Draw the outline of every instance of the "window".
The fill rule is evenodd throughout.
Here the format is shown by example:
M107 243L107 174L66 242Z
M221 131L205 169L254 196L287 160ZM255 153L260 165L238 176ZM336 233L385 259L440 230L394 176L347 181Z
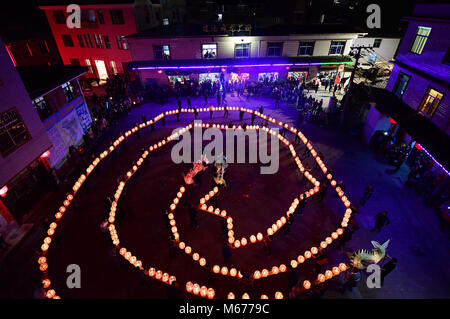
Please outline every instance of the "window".
M39 43L40 48L42 53L46 54L51 52L49 48L46 40L43 40L45 41Z
M77 35L77 36L79 43L80 47L83 48L85 47L84 40L83 41L83 36L81 35Z
M431 31L431 27L425 27L419 26L417 30L415 39L410 50L412 53L421 54L429 35Z
M105 46L107 49L111 49L111 44L108 36L103 36L105 44Z
M91 46L88 40L88 38L86 34L82 35L84 36L85 43L87 48L90 48Z
M217 44L202 44L202 58L209 59L213 58L212 59L217 57Z
M343 54L344 49L346 42L347 41L332 41L331 44L329 52L329 54Z
M80 66L80 60L76 58L70 58L70 62L72 66L73 65Z
M66 97L67 101L71 101L72 100L76 97L76 93L74 88L69 81L61 86L63 90Z
M61 10L57 10L59 11L53 11L54 20L56 24L66 24L66 19L63 11Z
M2 154L4 156L13 151L29 140L32 139L25 125L16 109L11 110L7 111L0 114L0 151Z
M408 75L403 73L404 72L399 72L396 82L393 89L393 93L397 96L401 98L403 95L405 91L411 76Z
M93 44L92 40L90 35L88 33L87 38L89 41L89 46L87 47L93 48L94 47Z
M71 35L62 35L62 39L65 47L74 47L74 45Z
M88 59L85 59L85 63L88 68L88 72L92 74L93 74L93 69L91 63L92 62Z
M128 44L124 41L123 36L116 36L116 41L118 49L122 50L126 50L128 49L127 45Z
M95 12L94 10L81 10L81 22L94 23L98 22L97 21L96 17Z
M94 34L94 37L97 49L98 48L102 48L104 47L103 44L102 37L100 35L96 34Z
M434 114L438 107L443 97L443 93L438 92L438 91L431 88L428 88L428 89L418 109L419 112L431 118Z
M105 24L105 22L103 12L102 10L97 10L97 14L99 23L101 24Z
M116 75L118 73L117 68L115 61L110 61L111 69L114 75Z
M112 23L115 24L124 24L124 20L123 11L121 10L110 10Z
M382 39L375 39L373 44L373 48L379 48L381 45Z
M236 44L235 47L235 57L237 58L241 58L250 57L250 43L244 43L240 44Z
M300 42L299 44L298 55L313 55L314 48L315 42Z
M28 50L26 50L30 57L33 56L33 53L30 46L28 42L26 44L26 49Z
M167 18L163 18L163 25L169 25L169 19Z
M47 103L43 97L39 97L33 101L33 104L38 113L41 120L42 121L43 121L49 117L53 113L49 107Z
M283 43L284 42L268 42L267 47L267 56L272 57L278 57L282 55Z
M154 52L154 56L156 60L169 60L170 58L170 50L169 45L161 45L159 46L153 46Z

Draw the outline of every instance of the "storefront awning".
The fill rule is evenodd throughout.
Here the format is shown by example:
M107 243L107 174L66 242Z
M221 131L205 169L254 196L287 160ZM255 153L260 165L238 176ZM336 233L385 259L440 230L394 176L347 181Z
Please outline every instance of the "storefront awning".
M347 64L353 64L352 58L345 56L324 56L322 57L297 57L257 58L237 58L215 59L200 59L178 60L160 60L138 61L134 61L128 64L128 67L133 70L172 70L199 69L228 68L251 67L297 67L320 66Z
M354 84L354 88L358 90L362 90L367 93L369 102L373 102L378 111L391 117L417 142L422 146L440 163L448 170L450 167L450 138L446 133L441 131L437 125L411 107L388 90L358 84Z

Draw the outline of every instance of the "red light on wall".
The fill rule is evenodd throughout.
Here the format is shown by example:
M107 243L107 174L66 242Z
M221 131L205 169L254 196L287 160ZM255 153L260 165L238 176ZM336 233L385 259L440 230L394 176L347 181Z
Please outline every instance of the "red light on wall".
M395 125L396 124L398 123L392 118L389 119L391 120L389 120L391 124Z
M157 71L159 75L160 74L162 73L162 70L159 70Z
M224 68L221 69L222 72L226 72L226 69Z
M291 68L288 66L286 66L286 70L289 70Z
M416 143L415 146L416 149L420 151L424 149L423 148L420 144Z
M5 197L8 191L8 187L6 185L4 186L0 189L0 195L1 197Z
M47 151L43 153L40 157L40 158L44 158L42 159L47 158L48 158L50 154L50 151Z

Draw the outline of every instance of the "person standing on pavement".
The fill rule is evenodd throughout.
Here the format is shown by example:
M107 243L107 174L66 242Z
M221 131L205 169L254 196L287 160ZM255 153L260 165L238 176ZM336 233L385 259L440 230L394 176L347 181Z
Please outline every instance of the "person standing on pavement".
M191 101L190 97L187 97L187 103L188 109L191 109Z
M371 232L375 231L380 232L382 227L387 225L391 222L390 221L387 217L388 212L386 211L385 211L378 213L375 217L375 223L374 227L371 231Z
M374 185L370 184L365 188L362 199L361 198L360 203L363 207L364 206L366 202L372 195L374 193L373 186Z

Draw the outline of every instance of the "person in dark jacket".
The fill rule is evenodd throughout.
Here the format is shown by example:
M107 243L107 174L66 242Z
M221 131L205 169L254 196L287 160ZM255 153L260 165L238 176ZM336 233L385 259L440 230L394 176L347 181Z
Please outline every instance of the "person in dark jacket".
M380 232L381 228L384 226L389 224L390 222L390 221L387 217L387 211L385 211L378 213L375 217L375 223L374 227L371 231L371 232L375 231Z

